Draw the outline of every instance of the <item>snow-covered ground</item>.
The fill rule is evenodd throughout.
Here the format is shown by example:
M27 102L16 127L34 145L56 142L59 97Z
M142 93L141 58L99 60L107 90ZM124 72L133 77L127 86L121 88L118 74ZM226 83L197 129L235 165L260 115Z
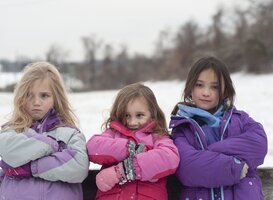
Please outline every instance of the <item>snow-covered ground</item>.
M260 167L273 167L273 103L272 105L273 93L272 85L273 79L273 74L263 75L252 75L241 73L232 74L232 80L233 80L237 95L236 94L235 104L238 109L244 110L249 113L252 118L262 123L267 133L268 139L268 152L264 164ZM93 134L101 132L101 125L107 117L116 94L117 94L117 90L113 90L109 91L101 91L81 93L71 93L69 96L72 105L80 121L80 127L88 140ZM166 115L167 120L169 119L171 110L176 103L180 100L184 86L184 82L178 81L170 81L166 82L146 82L144 83L153 90L161 107ZM0 124L4 123L12 110L13 93L0 93ZM7 73L2 77L0 72L0 87L2 87L2 82L6 84L9 79ZM96 168L99 166L91 164L90 168Z

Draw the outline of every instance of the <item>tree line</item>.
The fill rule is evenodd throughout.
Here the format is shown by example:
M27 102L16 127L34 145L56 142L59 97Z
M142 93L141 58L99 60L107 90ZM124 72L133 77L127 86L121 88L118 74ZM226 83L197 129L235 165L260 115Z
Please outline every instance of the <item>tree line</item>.
M59 69L64 73L68 73L75 78L81 80L85 85L81 88L71 88L75 91L80 91L110 89L115 89L134 82L150 80L171 80L175 79L182 80L185 78L190 65L201 56L208 55L213 55L218 57L228 64L230 72L243 71L250 73L266 73L273 72L273 0L245 0L247 7L234 7L231 12L227 12L224 7L217 9L211 19L211 24L206 27L201 27L195 20L189 20L180 26L174 34L169 29L161 30L156 41L154 53L150 56L139 53L133 55L129 55L127 46L123 45L117 48L107 43L96 35L92 34L81 38L82 45L84 50L84 60L80 62L66 62L67 52L57 45L51 45L46 54L46 60L62 67ZM17 69L23 66L31 60L22 58L17 61L19 63ZM2 60L1 64L3 69L8 66L9 62ZM102 57L98 58L99 53Z

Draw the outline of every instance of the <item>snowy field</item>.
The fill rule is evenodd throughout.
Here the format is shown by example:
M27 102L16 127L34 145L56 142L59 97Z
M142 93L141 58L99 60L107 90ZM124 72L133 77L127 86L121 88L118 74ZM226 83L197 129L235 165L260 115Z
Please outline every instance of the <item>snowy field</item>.
M237 95L236 94L235 104L238 109L247 111L253 119L262 123L266 131L268 138L268 152L264 164L260 167L273 167L273 103L273 90L272 86L273 78L273 74L265 75L246 75L243 73L237 73L232 75L232 80L233 80ZM101 132L101 125L107 117L116 94L117 94L117 90L112 90L110 91L103 91L80 93L74 93L68 94L75 112L79 119L80 123L80 127L88 140L93 134ZM174 105L180 100L184 86L184 82L178 81L169 81L167 82L146 82L144 83L153 90L157 98L159 104L166 115L166 119L169 120L171 111ZM7 120L12 109L13 93L0 93L0 124L3 124ZM0 73L0 88L11 80L17 79L21 75L12 75L13 79L6 74L5 75ZM99 166L91 164L90 168L96 168Z

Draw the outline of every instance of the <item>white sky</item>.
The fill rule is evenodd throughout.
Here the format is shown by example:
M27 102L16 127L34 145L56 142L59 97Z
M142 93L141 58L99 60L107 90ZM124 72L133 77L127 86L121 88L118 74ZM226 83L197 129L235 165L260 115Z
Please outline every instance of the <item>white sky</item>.
M83 50L81 37L95 34L98 39L102 39L106 42L111 44L117 49L123 44L127 44L130 53L137 52L149 54L154 50L154 44L160 31L167 28L175 32L184 23L190 19L194 19L199 25L203 26L211 23L211 17L220 5L224 5L228 8L232 8L236 0L225 0L0 0L0 58L5 58L13 60L23 55L33 58L43 58L50 45L55 44L59 45L65 50L69 51L70 60L83 60Z
M272 104L273 94L273 90L269 88L273 81L273 74L263 75L246 75L242 73L232 74L232 78L236 92L235 104L238 109L246 111L254 119L263 125L268 137L268 153L265 159L264 164L260 167L273 167L273 127L272 118L273 108ZM101 126L108 116L114 99L117 93L117 90L112 90L110 91L101 91L81 93L71 94L69 96L71 103L80 122L80 128L88 140L93 134L101 132ZM159 104L166 116L168 123L170 118L170 113L173 107L181 98L182 90L184 87L184 82L172 81L168 81L166 82L146 82L145 84L151 88L154 92ZM0 93L0 125L6 122L10 113L11 113L13 105L13 93ZM19 78L13 74L6 74L0 73L0 78L3 82L0 81L0 87L3 87L3 84L10 82L12 78ZM90 168L98 168L98 165L91 164Z

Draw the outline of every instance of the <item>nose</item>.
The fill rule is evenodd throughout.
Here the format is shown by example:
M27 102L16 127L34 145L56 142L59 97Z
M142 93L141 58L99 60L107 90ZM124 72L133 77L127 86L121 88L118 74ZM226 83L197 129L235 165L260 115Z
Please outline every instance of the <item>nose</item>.
M128 122L127 122L130 127L134 127L138 125L138 123L137 119L136 119L133 117L129 119Z
M36 105L40 105L41 102L39 97L35 96L33 98L33 104Z
M137 123L137 122L134 118L130 118L132 119L128 119L130 120L128 121L130 126L136 125Z
M201 93L205 96L210 96L210 91L211 93L210 88L206 87L203 89L203 93Z

